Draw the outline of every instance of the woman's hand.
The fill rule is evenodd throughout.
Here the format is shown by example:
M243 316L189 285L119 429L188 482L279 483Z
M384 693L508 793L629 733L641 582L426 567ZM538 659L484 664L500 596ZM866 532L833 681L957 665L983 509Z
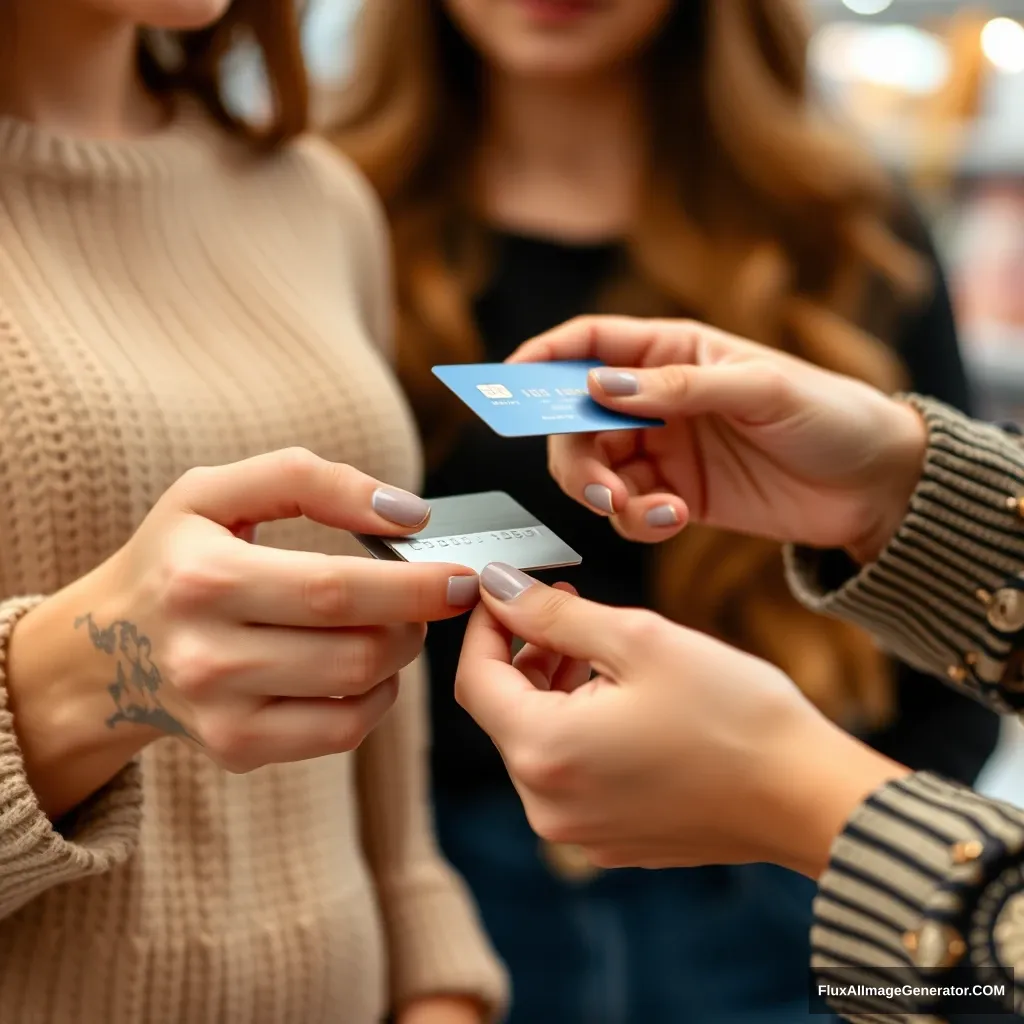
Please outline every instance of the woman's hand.
M684 866L717 863L774 862L816 878L826 866L832 842L857 804L886 781L907 771L848 736L821 716L778 669L700 634L683 629L650 612L605 607L543 585L508 566L491 565L480 575L484 599L470 618L456 684L456 698L498 745L535 830L548 840L580 845L598 866ZM513 663L509 650L513 634L529 641Z
M477 576L458 565L392 563L262 547L242 539L255 523L303 515L334 528L394 536L414 532L428 521L429 506L414 495L389 488L348 466L328 463L303 450L276 452L227 466L191 470L165 493L128 543L102 566L27 615L12 636L10 681L30 773L44 806L63 811L110 778L133 752L163 733L194 740L209 757L230 771L245 772L270 763L294 761L354 749L389 709L397 694L396 674L420 654L427 622L457 615L477 601ZM78 743L87 771L72 773L59 755ZM108 731L112 740L103 745L95 731Z
M613 516L616 529L632 539L654 542L673 535L690 519L743 533L825 547L844 547L862 563L875 559L902 520L923 465L927 431L916 411L859 382L821 369L790 356L691 322L589 317L575 320L525 344L512 358L516 362L596 358L608 366L590 373L590 395L607 408L666 420L664 429L553 436L549 447L551 473L567 494L596 511Z
M411 1002L397 1014L396 1020L397 1024L482 1024L487 1018L488 1014L477 1000L458 996L440 996L424 997Z

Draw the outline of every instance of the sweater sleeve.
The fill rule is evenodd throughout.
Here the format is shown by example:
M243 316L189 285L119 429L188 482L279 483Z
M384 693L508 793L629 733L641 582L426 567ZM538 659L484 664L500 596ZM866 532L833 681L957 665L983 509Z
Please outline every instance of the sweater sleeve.
M15 718L9 706L6 671L8 642L17 622L43 599L39 597L11 599L0 603L0 920L10 915L49 888L106 872L127 860L137 845L142 815L141 769L134 763L128 766L112 781L55 826L43 812L28 780L17 736Z
M854 1021L875 1021L882 1014L927 1014L931 1020L960 1012L993 1014L1002 1009L1024 1016L1024 812L926 772L887 784L858 808L835 843L813 907L812 963L820 992L837 1012ZM787 552L791 586L808 606L869 628L895 655L962 688L999 710L1024 711L1024 449L1015 435L968 419L937 402L913 397L930 430L925 468L903 525L876 563L859 570L837 553L792 549Z
M967 788L924 772L887 784L858 808L833 846L829 865L818 886L811 937L812 963L818 994L840 1015L855 1022L900 1019L950 1019L955 1014L994 1014L1008 1009L1024 1017L1024 811L981 796ZM958 1019L986 1019L975 1015Z
M392 1005L397 1008L418 997L445 994L474 996L487 1008L489 1020L500 1019L509 996L505 972L489 946L472 899L463 881L441 857L433 836L427 770L429 746L424 672L421 659L403 673L400 696L391 713L358 750L360 799L366 855L375 877L389 941Z
M1018 437L993 426L980 424L932 400L913 397L909 400L922 412L930 434L923 474L901 528L876 562L859 570L841 554L798 548L787 549L789 580L797 596L812 609L857 623L874 634L894 655L930 674L943 677L1000 711L1024 710L1024 450Z

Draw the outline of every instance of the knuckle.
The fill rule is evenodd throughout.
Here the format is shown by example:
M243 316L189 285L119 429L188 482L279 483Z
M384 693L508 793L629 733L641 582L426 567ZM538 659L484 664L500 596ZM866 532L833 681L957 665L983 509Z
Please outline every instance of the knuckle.
M207 488L217 477L217 467L205 466L194 466L185 471L177 480L174 488L189 492Z
M603 869L613 869L630 866L630 859L625 856L623 852L611 847L598 846L594 847L585 847L583 852L586 857L595 867Z
M623 612L620 619L621 637L629 649L645 650L660 643L665 633L666 621L656 613L641 609L630 609Z
M550 792L560 787L565 781L570 772L570 767L565 759L542 746L532 744L506 755L508 760L511 774L516 778L529 790L540 793Z
M357 694L365 692L382 680L387 674L384 670L381 639L378 635L365 633L355 633L345 638L334 653L330 667L333 678L338 679L349 694Z
M164 572L164 600L170 612L187 614L198 607L207 607L221 599L235 585L232 576L218 565L217 559L205 548L201 551L194 547L184 551L180 544L178 550L171 550Z
M763 400L767 403L772 403L784 398L788 393L790 386L790 379L780 367L766 361L765 365L758 369L759 382L762 390Z
M327 742L331 749L339 753L353 751L361 744L376 723L365 708L359 707L343 708L344 713L336 715L327 732Z
M585 330L595 326L599 321L597 314L577 314L568 321L568 326L574 330Z
M168 646L164 659L164 667L168 680L175 689L184 696L191 699L203 698L211 693L225 673L226 666L211 644L202 638L191 634L184 634L174 639Z
M255 739L245 726L244 721L237 722L225 716L208 719L199 726L199 737L209 755L223 768L233 774L245 774L263 766L263 761L259 758Z
M672 396L682 396L688 390L690 379L690 368L680 364L670 364L661 368L660 372L661 384L666 393Z
M546 588L537 601L536 610L536 615L544 628L552 626L564 615L566 607L572 599L570 595L563 591L550 588Z
M580 829L568 818L564 812L549 806L541 806L531 805L526 810L527 818L531 828L539 837L553 844L575 844L580 836Z
M279 450L277 456L280 473L295 486L300 486L306 483L317 471L321 462L313 452L306 448L299 446L294 446Z
M309 612L318 617L335 622L339 622L349 617L352 611L353 599L350 586L344 575L328 570L318 573L312 574L304 580L302 600Z

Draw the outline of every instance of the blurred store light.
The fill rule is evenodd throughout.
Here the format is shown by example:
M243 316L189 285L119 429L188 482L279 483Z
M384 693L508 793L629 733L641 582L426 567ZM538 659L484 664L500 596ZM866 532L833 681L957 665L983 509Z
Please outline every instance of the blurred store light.
M1017 21L1010 18L1002 17L990 20L984 27L981 34L981 44L984 54L993 65L1001 71L1014 74L1024 71L1024 27Z
M883 12L892 6L893 0L842 0L844 6L856 14L868 16L878 14Z
M838 23L822 28L815 36L811 56L812 63L819 74L841 83L863 82L898 89L917 94L932 93L942 86L950 72L949 56L941 40L930 33L910 25L878 25Z

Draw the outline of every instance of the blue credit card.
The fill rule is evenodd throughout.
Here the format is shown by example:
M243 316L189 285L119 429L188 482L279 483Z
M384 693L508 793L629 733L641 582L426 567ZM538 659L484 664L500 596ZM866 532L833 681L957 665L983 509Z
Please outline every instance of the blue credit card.
M433 373L496 433L504 437L546 436L554 434L599 432L664 426L664 421L625 415L600 406L588 394L587 377L590 370L604 364L593 360L512 364L502 363L445 365L433 367Z

